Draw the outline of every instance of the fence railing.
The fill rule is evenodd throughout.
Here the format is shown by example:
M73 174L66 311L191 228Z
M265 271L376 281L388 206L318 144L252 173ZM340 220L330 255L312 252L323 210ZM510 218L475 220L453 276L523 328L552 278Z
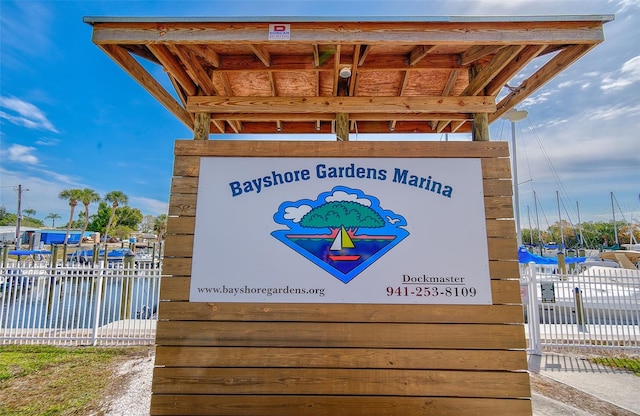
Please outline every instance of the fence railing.
M161 269L153 264L137 263L131 268L122 263L87 265L69 265L62 267L23 262L0 266L0 344L111 345L149 345L155 342L157 317L156 313L159 301ZM640 352L640 271L595 267L584 271L574 270L565 274L558 274L554 268L536 266L532 264L521 267L521 287L530 352L539 353L544 349L585 349L596 351Z
M126 345L153 344L155 339L161 270L152 264L138 264L110 263L106 268L103 264L89 265L69 265L62 267L23 262L18 262L0 267L0 344L110 345Z
M606 267L593 267L583 270L577 268L567 273L559 274L555 268L531 264L521 267L521 289L527 327L530 352L539 353L544 349L583 349L596 352L611 351L630 353L640 352L640 271Z

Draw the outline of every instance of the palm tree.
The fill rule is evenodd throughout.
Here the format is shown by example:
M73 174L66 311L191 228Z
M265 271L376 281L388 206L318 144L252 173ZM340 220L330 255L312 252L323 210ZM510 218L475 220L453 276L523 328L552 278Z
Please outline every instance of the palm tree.
M105 231L105 250L107 245L107 237L109 234L109 230L112 224L113 220L115 216L116 208L121 204L128 204L128 197L123 192L119 191L111 191L105 195L104 200L111 203L112 207L108 222Z
M157 241L160 242L163 240L167 225L167 216L166 214L162 214L157 217L156 218L154 224L154 229L157 233Z
M81 191L80 201L83 203L85 210L85 215L84 222L80 237L79 246L82 244L82 240L88 226L89 220L89 205L94 202L98 202L100 199L100 195L92 189L86 188Z
M50 213L45 217L45 221L47 219L52 219L52 228L55 228L55 220L61 218L61 217L59 214L55 213Z
M73 219L74 211L78 201L82 195L82 191L79 189L70 189L68 190L64 190L59 193L59 199L69 200L70 211L70 215L64 240L63 244L67 244L67 241L69 236L72 223Z
M31 217L35 216L36 212L37 211L31 208L27 208L29 209L23 209L22 212L26 217Z

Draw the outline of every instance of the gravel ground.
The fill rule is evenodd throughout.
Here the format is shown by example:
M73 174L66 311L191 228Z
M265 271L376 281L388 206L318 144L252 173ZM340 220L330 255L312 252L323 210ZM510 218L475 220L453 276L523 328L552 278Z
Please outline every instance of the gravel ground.
M150 414L150 405L152 377L154 362L154 355L150 353L149 357L137 358L126 361L114 370L114 380L111 392L106 398L101 410L98 414L108 416L145 416Z

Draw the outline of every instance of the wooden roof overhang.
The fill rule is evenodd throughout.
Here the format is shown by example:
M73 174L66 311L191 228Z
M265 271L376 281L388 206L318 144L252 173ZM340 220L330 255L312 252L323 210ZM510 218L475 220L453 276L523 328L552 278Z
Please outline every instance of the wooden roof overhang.
M334 18L316 18L312 20L290 17L264 18L136 18L85 17L84 21L93 26L93 41L183 123L193 130L199 115L207 115L209 133L335 133L337 119L355 133L434 133L471 131L474 115L484 114L490 123L517 105L603 40L603 24L614 19L612 15L585 16L366 18L355 21L338 21ZM290 39L269 40L270 24L289 25ZM170 81L172 92L165 89L166 82L155 77L162 73L153 69L153 65L161 66ZM346 79L339 74L346 69L351 73Z

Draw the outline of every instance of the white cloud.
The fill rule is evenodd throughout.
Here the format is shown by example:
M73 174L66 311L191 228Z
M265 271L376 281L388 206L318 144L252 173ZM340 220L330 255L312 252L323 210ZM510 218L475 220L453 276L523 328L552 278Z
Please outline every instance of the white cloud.
M10 114L4 111L0 111L0 118L3 118L14 124L23 126L32 129L40 129L58 133L58 131L39 108L32 104L14 97L0 97L0 107L17 114Z
M336 191L330 196L326 198L326 202L339 201L349 201L358 203L365 206L370 206L372 202L368 199L364 198L360 198L355 194L349 194L343 191Z
M295 223L299 223L302 217L312 210L311 206L305 204L298 207L289 207L285 208L285 212L284 217L285 219L293 221Z
M600 88L606 92L623 89L635 83L640 81L640 55L638 55L625 62L620 70L614 75L607 75L603 80Z
M18 144L14 144L7 149L8 159L12 161L29 164L38 164L38 158L31 153L37 150L33 147L23 146Z

